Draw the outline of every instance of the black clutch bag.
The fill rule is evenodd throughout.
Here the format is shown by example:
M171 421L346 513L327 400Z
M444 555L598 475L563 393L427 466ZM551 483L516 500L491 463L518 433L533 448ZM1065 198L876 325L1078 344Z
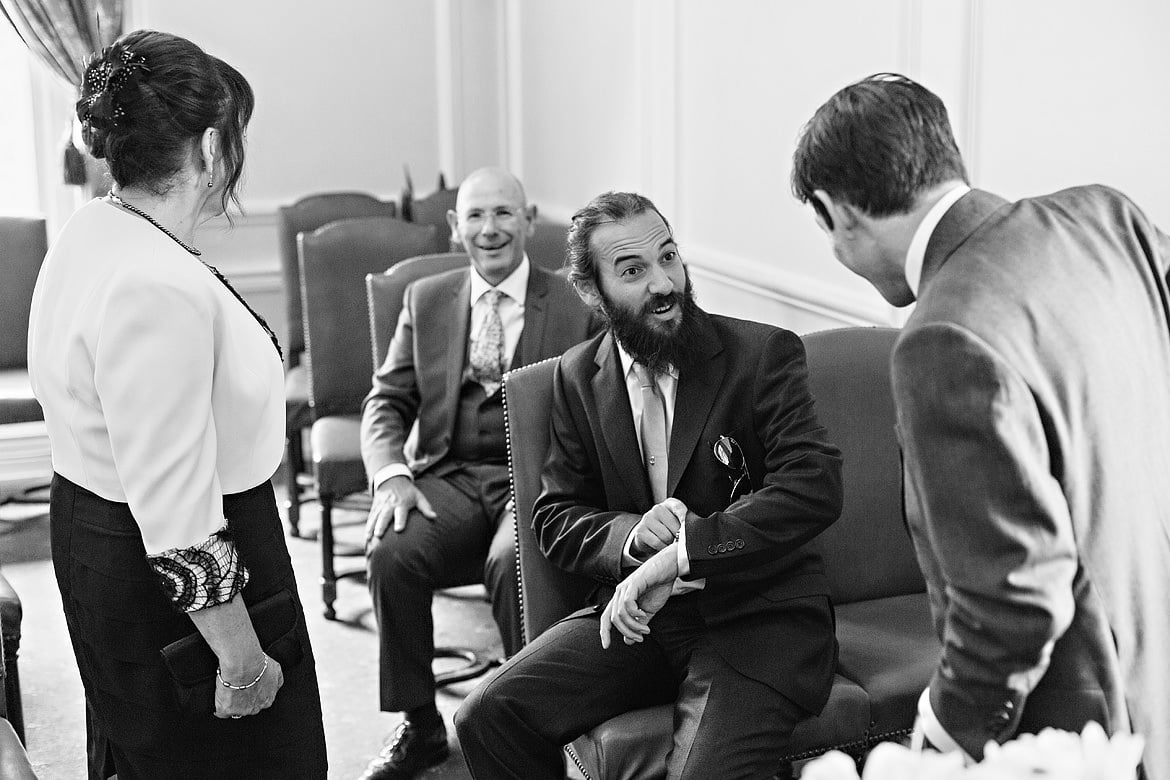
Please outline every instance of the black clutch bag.
M166 666L178 689L180 707L191 714L210 715L214 708L215 678L219 663L217 657L200 633L197 631L163 647L160 651ZM267 655L279 662L286 676L303 659L304 651L298 632L298 612L291 591L282 590L248 607L248 613L262 648Z

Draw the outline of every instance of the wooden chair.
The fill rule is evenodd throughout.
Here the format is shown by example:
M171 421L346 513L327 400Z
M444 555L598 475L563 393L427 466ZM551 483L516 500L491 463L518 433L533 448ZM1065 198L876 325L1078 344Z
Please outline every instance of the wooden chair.
M434 253L443 253L459 251L459 246L451 238L451 232L447 219L447 212L455 208L458 188L447 188L444 175L439 173L437 190L422 198L415 198L409 172L406 171L406 184L401 197L403 219L418 224L435 226L436 230L435 245L430 251Z
M309 407L307 374L302 359L305 347L297 240L301 233L310 232L338 219L379 216L395 217L397 208L394 202L380 200L363 192L339 191L313 194L302 198L290 205L279 208L277 216L280 257L287 316L287 336L283 345L286 361L286 417L287 445L285 466L288 495L287 512L290 534L295 537L300 535L299 521L301 504L307 497L300 478L305 472L302 436L313 422Z
M846 511L821 541L836 603L841 659L825 711L799 724L778 773L788 777L794 764L835 748L860 757L878 740L901 737L914 721L902 703L925 689L939 651L930 624L928 604L912 547L901 523L899 454L894 440L888 362L895 332L889 329L846 328L806 338L811 385L819 417L845 455ZM516 509L523 623L526 639L536 636L552 623L583 605L593 583L554 567L540 552L532 528L532 507L540 489L540 476L548 446L548 426L555 359L509 372L503 379L513 493ZM661 778L673 728L670 705L629 712L607 721L565 748L586 778Z
M335 619L336 582L339 576L361 575L363 569L338 574L335 568L332 510L339 499L356 494L368 499L367 483L361 458L359 429L361 404L370 387L370 337L367 325L364 276L425 252L434 242L434 227L414 225L388 216L339 220L300 237L298 249L300 269L310 406L313 418L310 435L317 498L321 508L320 543L322 562L322 595L327 619Z

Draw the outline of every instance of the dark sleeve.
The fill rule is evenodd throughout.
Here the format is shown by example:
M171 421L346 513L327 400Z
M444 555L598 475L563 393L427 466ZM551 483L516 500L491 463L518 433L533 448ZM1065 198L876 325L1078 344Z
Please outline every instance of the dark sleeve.
M554 396L550 422L550 450L542 476L542 491L534 506L534 530L542 552L558 567L612 585L621 579L621 559L625 541L641 515L602 509L607 503L598 455L580 394L566 376L565 361L560 361L554 374Z
M840 452L827 440L825 430L817 419L809 388L803 343L793 332L773 329L759 357L753 380L750 400L752 420L763 447L762 464L754 464L764 472L755 490L721 511L686 521L687 554L691 565L690 578L698 578L745 570L794 552L838 519L843 501ZM743 540L743 546L733 551L710 552L728 539Z
M405 290L403 307L385 359L373 376L372 389L363 402L361 422L361 452L368 480L382 468L393 463L405 463L404 446L411 427L416 419L419 405L419 395L414 350L415 286L411 285Z

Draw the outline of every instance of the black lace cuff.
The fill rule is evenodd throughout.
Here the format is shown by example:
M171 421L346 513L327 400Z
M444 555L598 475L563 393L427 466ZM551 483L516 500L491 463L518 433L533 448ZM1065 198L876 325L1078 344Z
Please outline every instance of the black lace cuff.
M186 548L176 548L148 557L148 562L158 576L164 591L178 609L184 612L191 612L228 602L243 589L249 579L249 574L240 558L228 528L224 526L200 544Z

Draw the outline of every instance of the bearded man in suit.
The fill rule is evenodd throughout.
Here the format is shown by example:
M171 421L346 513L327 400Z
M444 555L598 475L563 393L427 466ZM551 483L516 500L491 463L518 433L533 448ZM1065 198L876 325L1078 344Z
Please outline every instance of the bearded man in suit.
M892 372L905 474L907 519L927 582L943 656L919 706L918 733L928 744L981 759L985 743L1050 726L1079 732L1090 719L1111 732L1135 731L1146 736L1145 767L1148 777L1170 779L1170 612L1165 603L1170 584L1170 300L1167 290L1170 242L1127 197L1102 186L1078 187L1014 203L970 187L942 100L922 86L897 74L879 74L843 88L818 110L803 131L794 159L793 188L799 199L812 204L840 262L868 280L896 307L918 302L893 351Z
M404 780L443 760L449 752L445 728L434 702L432 594L435 589L481 582L487 586L507 656L519 649L520 633L513 520L507 505L509 486L500 384L502 371L558 355L601 327L563 278L529 263L524 244L532 233L537 208L528 204L520 182L505 170L485 167L470 174L459 188L455 210L447 214L452 233L470 255L470 267L420 279L407 288L397 330L362 408L361 450L374 498L366 529L369 583L379 630L381 710L406 713L395 737L367 768L362 780ZM417 420L417 446L410 450L407 437Z
M809 542L838 518L842 503L841 458L815 417L801 341L794 333L766 325L707 314L697 307L670 225L647 198L627 192L600 195L574 216L568 240L571 276L582 299L605 314L610 330L564 354L555 373L550 449L534 514L534 528L543 552L558 566L598 581L596 604L549 628L464 701L455 721L466 760L475 778L564 778L561 746L618 713L655 704L675 701L675 739L665 769L669 778L759 778L774 774L796 722L823 709L829 693L837 653L824 566Z

